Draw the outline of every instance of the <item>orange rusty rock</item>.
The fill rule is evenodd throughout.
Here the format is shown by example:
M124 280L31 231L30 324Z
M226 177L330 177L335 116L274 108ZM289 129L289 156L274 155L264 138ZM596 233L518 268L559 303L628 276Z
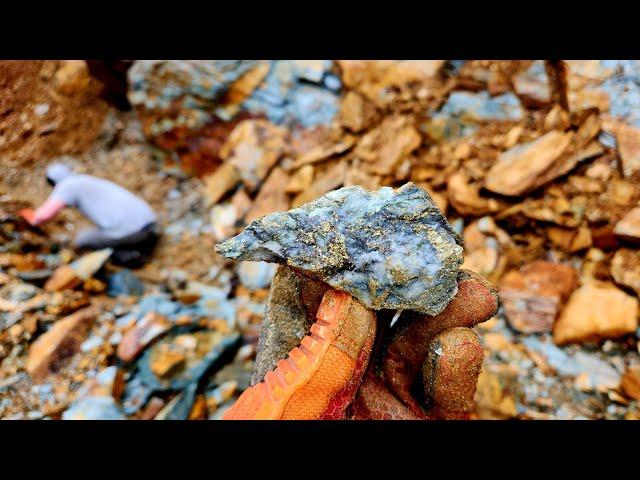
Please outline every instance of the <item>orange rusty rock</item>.
M354 132L359 132L372 124L376 120L377 114L375 106L361 95L354 91L348 91L341 101L341 108L339 116L340 123L348 129Z
M640 296L640 251L624 248L620 248L615 254L612 259L610 268L612 277L618 284L632 288Z
M55 292L67 289L71 289L74 288L81 283L81 280L74 269L68 265L62 265L57 269L44 285L44 289L49 292Z
M630 240L640 240L640 207L635 207L628 212L621 220L617 222L614 228L614 233L623 238Z
M621 379L621 388L624 393L629 397L635 400L640 400L640 365L634 365L629 367L628 367Z
M246 221L249 222L255 219L274 212L285 211L289 208L290 201L285 191L287 185L289 181L289 177L281 167L275 167L262 186L251 208L246 215Z
M149 363L151 371L157 376L161 378L170 376L186 363L186 353L183 348L168 344L161 345L152 352Z
M580 288L573 293L555 325L553 331L554 342L559 345L570 343L577 343L598 341L602 339L619 337L623 335L635 332L638 326L638 302L637 298L630 296L610 283L593 280Z
M526 193L539 185L539 179L565 151L570 144L573 134L553 130L531 142L517 145L502 154L487 174L485 187L489 190L499 194L516 196Z
M219 154L226 164L231 164L236 168L243 182L250 191L255 191L273 167L284 153L287 145L287 130L262 119L250 119L239 123L231 133L220 150Z
M629 126L630 125L622 124L618 127L616 134L621 161L622 171L625 177L629 177L640 170L640 129Z
M196 396L194 403L188 417L188 420L203 420L207 418L207 404L205 396L200 394Z
M161 411L165 404L165 403L161 398L157 397L152 397L147 404L141 414L140 419L143 420L151 420Z
M26 365L26 369L30 376L37 382L44 380L48 373L55 371L61 366L63 361L74 355L79 349L80 345L86 337L98 313L94 307L88 307L77 312L56 322L50 330L43 334L31 345Z
M461 215L468 215L479 216L499 211L501 204L497 199L480 196L480 185L473 185L470 181L469 177L464 171L459 171L450 176L447 183L447 194L452 205Z
M547 234L550 241L555 245L567 252L572 253L591 247L592 241L591 230L587 227L581 227L577 229L569 229L552 226L547 229Z
M573 268L563 265L542 261L538 261L530 264L518 271L514 270L507 273L502 280L499 287L499 291L507 319L513 328L524 333L535 333L551 331L555 320L564 302L578 286L578 277L576 272Z
M383 175L392 173L400 162L421 145L422 140L410 117L404 116L389 116L381 124L361 137L354 150L354 155L366 162L364 167L372 173Z
M153 311L148 313L131 329L126 332L118 346L117 355L120 359L126 362L130 362L147 346L156 338L167 331L171 326L171 322L165 317Z
M205 185L205 194L210 204L215 204L240 181L240 176L239 172L235 166L229 163L225 163L216 168L215 172L203 178Z

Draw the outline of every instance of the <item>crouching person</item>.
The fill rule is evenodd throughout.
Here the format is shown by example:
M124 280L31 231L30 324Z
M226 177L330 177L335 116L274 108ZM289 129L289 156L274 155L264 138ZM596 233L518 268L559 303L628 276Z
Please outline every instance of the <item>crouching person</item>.
M46 202L36 210L24 210L21 215L33 225L39 225L53 218L65 207L75 207L97 227L79 232L74 241L74 246L79 249L87 249L96 250L111 247L114 251L111 257L112 262L119 265L135 268L143 265L155 248L160 233L155 212L145 201L115 183L88 175L76 174L66 165L56 163L49 166L47 170L47 180L54 188Z

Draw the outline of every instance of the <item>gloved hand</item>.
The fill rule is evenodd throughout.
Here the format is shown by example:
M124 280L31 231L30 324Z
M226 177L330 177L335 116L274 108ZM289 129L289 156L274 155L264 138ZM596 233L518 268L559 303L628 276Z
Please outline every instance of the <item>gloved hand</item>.
M392 327L389 323L396 312L386 311L374 312L346 293L335 290L284 267L280 267L272 284L265 319L262 324L252 385L225 414L224 419L388 419L467 418L473 407L473 399L483 357L483 351L476 334L470 327L487 320L497 313L498 305L497 292L487 281L473 272L461 271L458 276L458 292L443 312L435 316L420 315L413 312L404 312Z
M28 208L24 209L23 209L18 212L20 216L24 218L28 223L35 226L35 210Z

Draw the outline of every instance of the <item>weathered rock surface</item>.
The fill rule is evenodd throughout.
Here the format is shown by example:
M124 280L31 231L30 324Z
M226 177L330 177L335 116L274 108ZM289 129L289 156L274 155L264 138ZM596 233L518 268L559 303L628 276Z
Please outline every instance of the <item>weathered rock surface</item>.
M237 260L259 260L284 264L304 272L354 296L373 309L407 309L433 315L442 311L457 291L457 273L463 260L461 240L448 223L428 194L410 182L397 190L385 187L370 193L359 187L347 187L327 194L319 199L292 210L263 217L253 222L240 234L216 247L217 252L226 257Z
M88 307L77 312L59 321L48 331L40 336L32 345L30 349L26 367L27 371L35 381L42 381L50 371L55 371L61 364L65 360L76 353L79 349L80 345L85 338L97 314L96 308Z
M564 301L578 287L578 277L576 271L568 266L542 261L536 261L520 270L511 271L504 276L500 285L500 296L505 310L505 314L511 326L522 333L535 333L551 331L554 322Z
M575 342L589 342L607 338L614 338L634 332L638 326L637 314L638 310L638 300L607 282L593 281L584 285L573 293L555 325L553 333L554 342L559 345Z

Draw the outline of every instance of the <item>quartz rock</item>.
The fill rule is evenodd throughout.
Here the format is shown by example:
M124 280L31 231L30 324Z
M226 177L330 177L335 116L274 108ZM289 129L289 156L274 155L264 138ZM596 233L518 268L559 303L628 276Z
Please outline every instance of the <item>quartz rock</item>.
M229 259L263 261L283 264L303 272L357 298L371 309L407 309L431 315L441 312L457 292L457 273L463 260L462 240L452 229L427 192L410 183L396 190L385 186L371 193L357 186L347 187L331 192L316 200L289 211L271 214L253 221L242 233L216 246L217 252Z

